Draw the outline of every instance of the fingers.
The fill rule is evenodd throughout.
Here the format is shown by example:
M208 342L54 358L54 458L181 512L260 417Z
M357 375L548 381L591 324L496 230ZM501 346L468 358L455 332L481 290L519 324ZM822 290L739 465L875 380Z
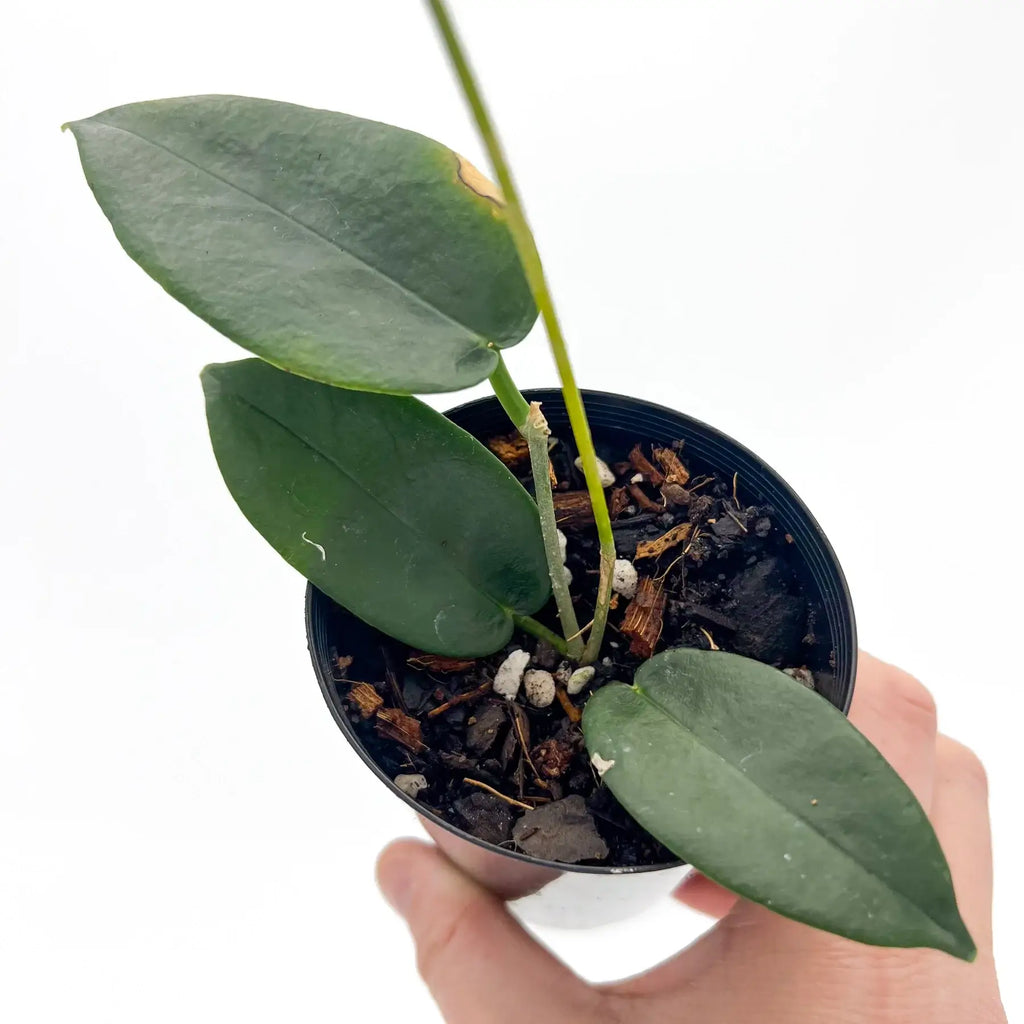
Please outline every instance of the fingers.
M992 894L993 878L991 834L988 807L987 781L984 768L975 754L968 748L945 736L939 736L937 743L936 778L931 817L938 837L949 864L961 915L981 954L992 951Z
M674 898L693 909L708 916L719 919L729 913L737 903L738 897L733 893L698 872L693 872L676 888L673 894Z
M378 862L378 882L388 901L405 918L415 942L419 969L448 1024L544 1024L549 1021L597 1019L597 994L526 934L497 898L463 875L436 848L414 841L401 841L385 849Z
M911 675L861 651L850 720L879 750L904 780L926 810L930 807L934 777L937 722L935 702L928 690Z

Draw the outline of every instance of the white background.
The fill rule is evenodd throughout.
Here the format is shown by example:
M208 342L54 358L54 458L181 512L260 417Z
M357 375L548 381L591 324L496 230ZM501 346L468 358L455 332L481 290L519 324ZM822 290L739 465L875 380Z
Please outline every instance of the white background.
M301 581L244 522L220 481L205 433L198 369L242 353L171 300L122 253L82 179L73 141L58 126L128 100L227 91L333 108L414 128L487 165L421 6L412 0L261 6L182 0L173 7L97 2L22 4L3 26L0 498L3 636L0 640L0 1017L9 1022L344 1021L352 998L387 999L374 1020L432 1022L437 1014L414 974L409 942L371 883L375 852L414 823L350 753L325 708L306 659ZM462 1L455 7L518 171L584 385L634 394L692 412L754 447L798 489L825 527L851 580L863 645L921 675L939 699L942 728L976 747L990 767L998 880L996 915L1007 1010L1024 1012L1019 888L1021 774L1019 349L1024 329L1023 4ZM668 904L636 922L588 935L544 934L585 975L605 978L637 970L683 945L704 926L696 916ZM539 331L508 358L522 387L555 381Z

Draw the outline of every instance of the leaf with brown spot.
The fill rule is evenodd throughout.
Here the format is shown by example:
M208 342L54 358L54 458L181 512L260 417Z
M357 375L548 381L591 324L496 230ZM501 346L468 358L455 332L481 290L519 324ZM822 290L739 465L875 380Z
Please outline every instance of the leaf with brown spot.
M688 539L693 529L693 524L687 522L675 526L661 536L650 541L642 541L637 544L635 559L655 558L679 544Z
M458 177L465 185L478 195L491 201L502 208L506 205L500 187L485 176L467 159L459 154L455 154L458 162Z
M654 455L665 474L664 479L666 483L675 484L684 487L690 478L690 474L680 461L675 451L669 448L654 448Z
M396 708L383 708L378 711L376 727L379 734L389 739L397 741L415 753L421 752L427 748L422 740L422 735L420 722Z
M451 150L416 133L348 115L266 100L235 96L194 96L124 105L70 124L91 189L129 255L174 297L234 342L291 373L346 389L405 394L456 391L486 379L498 364L498 350L520 343L534 324L537 312L498 190L479 171Z

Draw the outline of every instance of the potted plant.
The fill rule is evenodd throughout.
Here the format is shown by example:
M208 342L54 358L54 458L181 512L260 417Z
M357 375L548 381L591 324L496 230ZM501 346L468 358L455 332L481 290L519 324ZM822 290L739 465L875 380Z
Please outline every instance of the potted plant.
M203 377L211 439L226 484L248 519L309 582L308 623L314 662L334 716L374 770L439 828L445 848L509 895L574 880L606 887L615 880L669 877L681 858L726 886L787 916L872 944L933 947L970 960L975 949L958 913L946 862L923 809L879 753L845 720L855 667L852 611L834 555L797 497L750 452L704 425L645 403L579 392L537 250L505 159L443 3L429 4L485 140L500 188L451 150L414 133L346 115L241 97L209 96L131 104L71 124L88 182L126 251L174 297L259 358L205 368ZM520 394L500 355L529 332L539 311L561 376L561 393ZM458 390L488 379L496 399L439 415L412 395Z

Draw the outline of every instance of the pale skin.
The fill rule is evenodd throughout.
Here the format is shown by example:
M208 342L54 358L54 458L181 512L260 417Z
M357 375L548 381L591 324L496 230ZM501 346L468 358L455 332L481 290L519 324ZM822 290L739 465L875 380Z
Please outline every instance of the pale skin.
M416 944L419 969L448 1024L659 1024L670 1022L789 1024L964 1024L1005 1024L992 953L992 857L985 771L973 751L937 732L935 704L925 686L904 672L862 653L850 720L877 746L913 790L929 814L949 862L961 912L979 950L971 965L934 951L871 948L813 930L738 899L700 875L690 877L676 894L681 901L719 920L698 942L645 974L613 985L592 985L582 980L528 935L497 898L466 877L432 846L410 840L397 841L382 852L377 878L386 897L408 923Z

